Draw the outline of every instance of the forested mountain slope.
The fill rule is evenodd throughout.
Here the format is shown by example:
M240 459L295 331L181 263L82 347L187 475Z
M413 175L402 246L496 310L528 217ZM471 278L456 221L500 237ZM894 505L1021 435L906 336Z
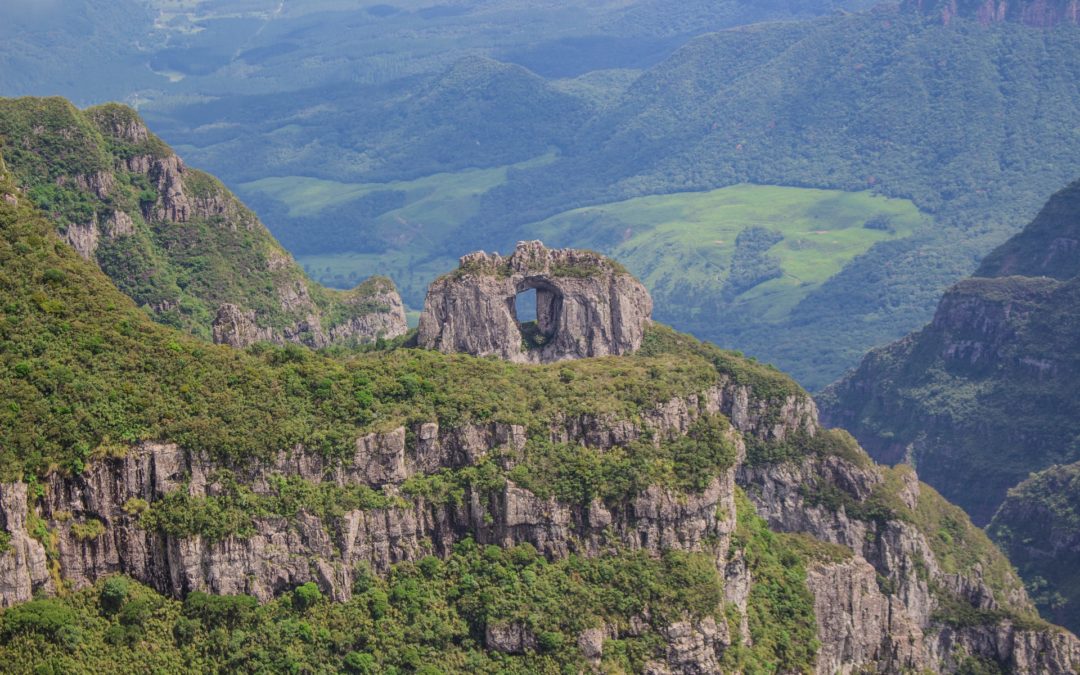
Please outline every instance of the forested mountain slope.
M405 333L406 325L400 299L389 279L373 279L349 292L327 290L310 281L253 214L214 177L188 167L167 145L151 134L133 110L114 104L79 111L64 99L0 99L0 152L28 198L51 216L60 232L83 257L95 262L126 293L158 320L208 339L243 346L259 340L300 342L318 347L333 343L368 342Z
M1044 607L1075 626L1076 585L1072 575L1053 570L1075 569L1075 555L1063 528L1068 519L1071 482L1055 479L1059 470L1049 468L1080 460L1080 284L1076 259L1080 213L1080 181L1054 195L1036 219L1021 233L990 254L977 277L962 282L946 293L930 326L896 343L870 353L858 367L818 397L826 421L849 429L879 462L910 462L921 477L968 511L976 523L986 523L998 513L991 530L1012 553L1030 583L1045 579L1036 589ZM1021 486L1002 507L1007 491L1044 468L1048 473ZM1053 599L1055 593L1067 599L1067 608Z
M58 235L0 164L0 459L3 550L0 554L0 654L9 670L95 672L151 668L174 672L311 671L522 672L620 669L633 672L804 671L1003 668L1021 672L1066 673L1080 665L1080 641L1036 618L1013 570L979 530L908 471L877 468L844 433L818 428L813 401L789 379L770 369L655 325L636 355L531 366L407 348L331 357L293 346L242 351L206 343L150 319Z
M1057 465L1036 473L1009 492L987 529L989 533L1020 571L1032 596L1046 615L1058 623L1075 628L1080 626L1080 462L1066 465Z
M352 140L326 133L342 124L343 112L325 111L303 118L316 96L296 102L259 132L281 149L310 133L340 139L347 152L365 158L344 168L306 164L302 154L278 153L283 174L319 177L298 190L292 176L251 181L242 186L243 194L287 230L315 275L327 280L389 264L410 305L417 305L434 272L471 248L508 251L517 240L541 237L556 245L595 247L618 256L651 285L663 320L780 365L813 389L827 384L873 345L893 339L928 318L942 289L975 268L977 260L1035 215L1042 195L1080 173L1080 138L1073 132L1080 113L1080 28L1066 22L1043 30L1012 20L986 25L963 14L945 25L933 12L883 8L871 12L798 22L757 24L698 37L635 78L588 76L572 81L528 81L523 71L506 81L473 76L454 92L485 112L486 127L472 126L467 115L442 153L451 159L429 177L381 172L400 150L380 149L380 138L399 138L391 111L402 110L401 129L439 128L435 110L410 103L430 83L374 94L380 131ZM864 234L848 255L822 251L824 279L786 261L788 249L846 246L857 236L837 195L793 217L814 223L799 237L770 223L787 217L787 198L754 204L760 216L716 209L698 222L683 217L701 192L750 183L875 194L908 201L926 218L887 219L891 208L863 210ZM783 235L750 259L745 283L726 285L740 231L762 225ZM185 107L161 115L163 129L197 148L213 166L220 130L182 124ZM648 220L633 216L636 197L670 197ZM504 152L507 130L520 135L535 161ZM520 99L550 101L546 107L500 105Z

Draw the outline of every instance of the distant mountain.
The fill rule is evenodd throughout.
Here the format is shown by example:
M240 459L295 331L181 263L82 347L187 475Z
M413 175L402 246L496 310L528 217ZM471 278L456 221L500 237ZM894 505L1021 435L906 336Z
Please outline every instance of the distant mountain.
M1077 507L1080 443L1080 263L1080 184L1079 180L1053 196L1031 225L990 254L976 275L946 292L930 325L892 345L870 352L859 366L818 397L823 419L849 429L879 462L913 464L922 478L962 507L997 540L1020 571L1043 612L1075 630L1080 626L1080 511Z
M904 14L883 11L805 23L755 26L700 37L636 80L612 108L596 116L555 163L512 173L507 182L485 194L478 214L464 231L477 245L502 249L533 231L532 222L576 206L608 204L643 195L702 191L739 182L873 192L910 201L935 221L934 227L901 241L883 242L853 260L784 316L765 323L760 306L720 301L720 287L670 295L654 288L661 317L698 334L778 363L813 389L825 385L868 347L896 337L928 317L942 289L973 269L977 260L1036 213L1040 195L1080 174L1080 137L1071 131L1080 115L1080 30L1070 24L1043 31L1011 23L988 27L962 19L946 27Z
M212 176L190 168L145 126L133 110L114 103L80 111L64 99L0 99L0 154L31 202L51 216L62 235L84 258L96 262L116 285L159 321L208 339L243 346L258 341L299 342L318 347L345 342L368 342L406 332L402 303L389 279L373 279L351 291L329 291L310 281L249 209Z
M1076 0L904 0L901 6L941 20L946 25L956 18L973 19L985 25L1006 22L1016 22L1031 26L1046 28L1063 23L1080 24L1080 2Z

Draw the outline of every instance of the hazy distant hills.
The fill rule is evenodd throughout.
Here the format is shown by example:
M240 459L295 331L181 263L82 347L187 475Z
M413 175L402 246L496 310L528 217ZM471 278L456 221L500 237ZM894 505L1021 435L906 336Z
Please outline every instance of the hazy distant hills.
M1080 4L1075 0L904 0L901 4L906 10L914 10L947 23L958 17L976 20L984 25L1006 22L1015 22L1037 27L1047 28L1063 23L1080 24Z
M507 250L519 239L543 237L556 245L588 245L619 256L651 286L662 320L781 365L812 389L830 382L870 347L896 338L928 318L939 293L1034 214L1043 197L1079 170L1080 30L1065 20L1049 29L1032 28L1006 4L1002 23L983 20L974 4L945 20L938 5L890 7L852 15L874 3L786 2L595 3L491 1L442 5L408 2L363 5L334 0L280 4L255 1L160 3L121 22L103 6L70 18L108 23L100 34L117 56L102 66L118 82L128 82L150 126L193 162L207 167L238 191L316 278L344 288L373 273L392 275L408 303L418 307L428 282L462 253L477 248ZM41 54L35 32L21 41L21 78L0 85L72 88L83 103L95 95ZM94 62L92 55L65 53L64 59ZM782 186L780 193L757 190L754 185ZM895 200L867 201L859 193Z

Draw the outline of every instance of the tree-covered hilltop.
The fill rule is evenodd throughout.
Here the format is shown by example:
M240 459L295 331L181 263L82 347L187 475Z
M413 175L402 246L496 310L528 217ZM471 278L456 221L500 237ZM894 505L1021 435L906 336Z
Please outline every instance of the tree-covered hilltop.
M931 325L894 344L871 352L858 367L818 397L825 419L850 430L879 462L910 462L923 478L983 525L994 519L990 529L1020 567L1042 609L1075 627L1075 582L1065 570L1075 569L1075 556L1065 535L1072 486L1067 469L1051 468L1080 460L1080 350L1076 338L1080 325L1080 280L1076 260L1080 214L1080 181L1056 193L1029 226L989 255L977 275L948 290ZM1046 472L1028 481L1030 473Z
M0 180L0 371L3 539L0 626L0 655L13 671L101 672L141 668L208 672L559 672L601 668L638 672L657 662L675 670L811 672L816 664L937 664L933 649L904 637L905 652L881 654L894 637L880 621L907 611L900 628L941 641L959 633L974 646L950 652L946 670L998 661L1030 668L1072 662L1073 639L1037 619L1003 556L957 510L902 472L882 472L844 433L817 429L810 398L791 379L765 366L655 325L636 355L531 366L396 346L360 353L314 353L296 345L232 350L154 322L56 234L54 226L8 176ZM833 628L870 619L860 634L868 649L852 657ZM854 616L833 589L851 587L867 610ZM983 649L985 631L1009 632L1002 652ZM795 527L784 512L789 504L806 521ZM155 592L114 573L120 571L154 586Z
M277 342L294 341L318 346L347 341L374 341L378 336L394 337L405 331L403 312L391 281L377 278L348 292L327 290L310 281L259 221L218 180L202 172L187 168L165 143L149 132L133 110L113 103L80 111L63 99L0 99L0 149L15 181L29 200L49 215L65 238L85 257L97 263L116 285L159 321L204 338L247 344L258 339ZM224 335L218 316L225 305L246 321L247 336Z

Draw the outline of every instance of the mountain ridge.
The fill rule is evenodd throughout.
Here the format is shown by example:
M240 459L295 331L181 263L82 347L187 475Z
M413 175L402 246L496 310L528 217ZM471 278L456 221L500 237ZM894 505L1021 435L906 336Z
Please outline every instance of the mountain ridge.
M396 347L331 356L292 346L239 350L209 344L152 321L72 248L12 181L0 177L0 387L8 406L0 410L0 513L4 527L0 592L0 647L8 663L81 670L151 662L173 670L277 669L307 662L356 669L444 667L452 672L619 667L654 672L778 669L829 672L850 666L952 670L992 663L1027 671L1066 672L1080 664L1080 640L1037 619L1014 572L986 536L909 472L877 468L845 433L819 428L812 399L776 370L653 325L636 354L534 366ZM151 585L157 593L117 576L119 572Z
M1074 254L1080 212L1080 180L1055 193L1030 225L986 258L978 275L956 285L943 296L933 321L922 330L869 353L860 365L818 396L824 421L848 428L879 462L914 464L924 479L966 510L977 524L984 524L1016 562L1043 610L1076 627L1075 547L1069 548L1063 529L1075 510L1068 505L1068 487L1080 453L1076 382L1080 367L1075 333L1080 319L1080 279Z
M348 292L328 291L311 282L249 209L212 176L190 168L128 108L113 103L80 112L63 99L0 99L0 150L28 197L52 215L58 228L83 257L96 263L125 291L157 319L203 337L243 347L261 340L276 342L295 341L321 348L335 342L371 342L380 337L393 338L406 331L403 307L390 280L376 278Z

